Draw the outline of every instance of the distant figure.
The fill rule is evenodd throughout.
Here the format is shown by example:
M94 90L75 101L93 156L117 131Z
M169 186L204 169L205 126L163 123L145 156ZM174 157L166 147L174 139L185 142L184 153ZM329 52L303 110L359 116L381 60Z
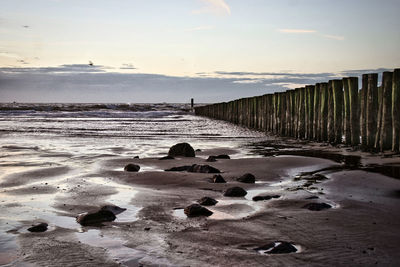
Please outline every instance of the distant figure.
M89 61L89 65L92 66L93 66L93 62L91 61Z

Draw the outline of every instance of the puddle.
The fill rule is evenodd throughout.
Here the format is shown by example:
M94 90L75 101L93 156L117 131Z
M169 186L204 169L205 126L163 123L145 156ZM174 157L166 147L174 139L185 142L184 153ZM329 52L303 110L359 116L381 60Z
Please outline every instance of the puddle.
M139 172L162 172L165 170L152 166L146 166L140 165L140 169ZM120 167L112 169L112 171L125 172L124 167ZM134 173L136 172L131 172Z
M210 216L205 218L207 218L217 220L232 219L236 219L235 216L232 215L227 213L216 210L212 208L207 207L207 209L208 209L214 213ZM173 211L173 216L174 216L180 219L188 219L188 218L184 212L184 209L176 209L174 210Z
M273 254L275 253L268 253L271 251L282 243L283 242L275 241L277 242L273 242L275 246L265 250L261 249L257 249L257 252L260 254L268 256L280 255L285 254L300 253L304 251L304 248L303 250L302 246L296 244L290 243L290 245L294 247L296 250L295 252L279 253Z
M139 262L145 255L140 251L124 246L125 241L121 239L114 237L110 238L102 234L100 230L95 229L91 229L85 232L75 234L80 242L90 246L97 247L105 248L111 259L116 261L123 266L133 267L140 266Z

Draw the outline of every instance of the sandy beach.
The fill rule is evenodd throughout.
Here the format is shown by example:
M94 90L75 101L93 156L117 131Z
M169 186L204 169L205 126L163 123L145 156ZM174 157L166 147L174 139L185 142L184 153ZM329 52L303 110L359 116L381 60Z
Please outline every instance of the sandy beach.
M9 266L146 266L398 266L400 262L400 215L398 208L400 197L400 180L358 168L349 169L348 165L328 159L291 155L282 155L263 157L235 158L238 152L231 148L196 151L196 158L181 157L169 160L154 158L111 157L99 160L81 170L72 169L67 166L39 167L5 176L1 182L2 193L16 198L13 203L2 204L2 217L6 218L9 210L28 199L42 203L37 205L37 217L7 231L7 235L15 237L15 247L1 253L0 262ZM94 211L105 205L115 205L128 209L117 216L116 221L104 223L100 226L81 226L76 221L76 216L89 211ZM349 156L362 155L360 161L365 164L398 164L398 156L386 157L364 155L359 152L349 152L342 148L320 147L315 144L302 145L303 150L324 150ZM188 218L183 212L184 208L205 196L211 197L219 202L214 206L206 207L214 213L209 217ZM207 164L220 170L226 183L211 183L212 173L199 173L164 171L169 168L194 164ZM297 248L296 253L270 254L254 249L275 241L287 241ZM226 197L222 194L231 186L240 186L247 191L246 197ZM49 229L42 233L30 233L26 229L38 222L49 223ZM241 183L235 180L246 172L256 176L256 184ZM307 203L327 203L331 208L325 210L315 211L304 208ZM215 162L205 162L209 155L231 154L232 159L219 159ZM129 163L138 164L142 169L138 172L127 172L122 168ZM40 216L40 209L44 209L47 204L55 211L53 216ZM262 201L252 201L253 196L275 195L280 197ZM306 185L310 175L322 174L325 178ZM31 185L40 180L40 187Z

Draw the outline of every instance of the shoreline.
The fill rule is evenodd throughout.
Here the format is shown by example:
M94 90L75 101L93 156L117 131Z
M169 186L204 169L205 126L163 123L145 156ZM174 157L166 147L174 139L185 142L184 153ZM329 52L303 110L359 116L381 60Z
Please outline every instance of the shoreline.
M204 162L209 155L234 154L239 151L228 149L202 150L196 158L183 158L161 161L156 158L111 158L102 160L84 174L75 176L57 186L52 184L52 172L43 173L48 184L38 189L27 188L11 193L28 198L37 195L39 189L41 196L53 196L54 190L66 192L48 199L55 215L48 217L49 231L42 233L31 233L23 231L34 222L29 220L8 233L16 236L19 249L13 265L30 263L40 265L53 264L57 254L57 264L73 266L78 262L88 265L116 266L119 262L128 266L173 266L250 265L254 266L303 265L317 266L324 265L365 265L392 266L399 264L399 237L400 215L397 211L399 200L400 180L363 170L341 168L343 164L320 158L284 155L272 157L256 158L221 159L216 162ZM96 209L105 204L113 204L128 209L126 214L117 215L117 220L102 227L82 227L74 221L77 214ZM204 196L214 197L219 203L211 209L215 214L208 218L184 218L180 210ZM210 174L181 172L165 172L163 169L192 164L208 164L222 171L221 175L229 182L225 184L209 183ZM280 255L263 255L253 249L280 239L302 247L300 252ZM304 180L294 180L300 173L316 171L329 179L313 184L316 189L310 189L303 186ZM361 162L365 164L398 162L398 158L377 158L357 152L344 151L346 155L362 154ZM226 198L222 194L229 186L240 186L249 192L245 198ZM302 208L306 203L324 202L333 206L330 210L312 211ZM255 175L257 184L245 184L234 181L237 177L247 172ZM266 201L254 202L251 197L259 194L279 194L279 198ZM123 167L129 163L139 164L144 171L133 173L124 172ZM321 147L323 151L335 152L338 148ZM318 199L308 200L309 196L317 196ZM107 247L106 243L116 243ZM32 180L25 181L28 186ZM35 221L44 221L43 217Z

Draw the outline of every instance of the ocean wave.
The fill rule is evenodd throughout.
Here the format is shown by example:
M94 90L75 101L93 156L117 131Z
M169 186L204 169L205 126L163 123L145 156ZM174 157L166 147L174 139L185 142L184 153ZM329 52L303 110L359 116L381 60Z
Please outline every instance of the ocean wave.
M154 111L164 111L168 110L173 111L189 111L191 107L187 104L171 104L167 103L151 104L142 104L120 103L110 104L106 103L102 104L90 103L83 104L79 103L80 104L71 103L73 104L63 103L0 103L0 111L12 111L16 112L18 111L22 113L35 111L42 112L74 112L93 111L104 110L127 111L139 112Z

